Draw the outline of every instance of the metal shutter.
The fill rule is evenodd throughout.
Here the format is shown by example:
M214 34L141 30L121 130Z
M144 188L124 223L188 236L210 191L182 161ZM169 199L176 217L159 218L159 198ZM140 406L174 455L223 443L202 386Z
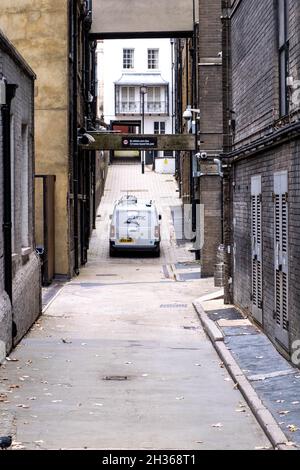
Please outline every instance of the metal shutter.
M274 232L275 254L275 263L274 267L275 275L275 306L274 317L276 321L275 337L284 347L289 348L289 327L288 304L288 175L285 170L284 172L279 172L274 174Z
M262 325L263 307L263 296L262 273L262 205L261 182L261 176L255 176L251 178L251 235L252 257L252 293L251 297L252 301L252 316Z

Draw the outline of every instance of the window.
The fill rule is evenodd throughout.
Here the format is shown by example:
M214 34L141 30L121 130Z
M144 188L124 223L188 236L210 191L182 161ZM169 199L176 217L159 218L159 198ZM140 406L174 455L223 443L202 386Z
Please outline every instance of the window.
M29 171L28 167L29 163L28 140L28 125L22 125L22 157L21 180L21 195L22 193L21 202L21 239L22 247L27 248L29 245L29 183Z
M279 78L280 112L281 117L289 113L289 106L287 89L287 85L289 54L288 24L288 0L278 0L278 31L279 53Z
M122 87L121 90L121 112L132 112L136 111L135 92L135 87Z
M159 63L159 50L157 49L148 49L148 69L158 69Z
M147 110L149 113L154 112L162 112L161 93L161 88L159 87L148 87L147 90Z
M123 49L123 69L133 69L134 67L134 49Z
M154 134L165 134L165 122L154 122Z

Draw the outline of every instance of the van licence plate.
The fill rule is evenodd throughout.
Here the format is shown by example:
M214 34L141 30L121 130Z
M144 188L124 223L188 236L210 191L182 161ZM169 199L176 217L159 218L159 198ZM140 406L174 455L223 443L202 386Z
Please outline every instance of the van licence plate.
M135 241L131 238L122 238L118 241L121 243L132 243Z

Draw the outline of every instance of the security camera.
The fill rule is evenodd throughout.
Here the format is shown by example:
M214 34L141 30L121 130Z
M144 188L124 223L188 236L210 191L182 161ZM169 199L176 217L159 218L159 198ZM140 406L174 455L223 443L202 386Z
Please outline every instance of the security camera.
M94 136L93 138L90 134L86 133L84 133L83 135L79 137L79 143L82 145L87 145L95 142Z
M183 119L187 120L185 121L191 120L192 116L192 113L190 109L189 108L185 110L183 114Z

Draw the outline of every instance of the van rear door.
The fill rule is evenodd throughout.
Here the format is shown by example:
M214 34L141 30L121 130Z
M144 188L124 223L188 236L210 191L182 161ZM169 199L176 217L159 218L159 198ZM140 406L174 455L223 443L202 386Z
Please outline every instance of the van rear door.
M150 211L132 210L126 210L122 209L124 210L117 211L117 243L122 244L129 244L146 245L150 244L150 241L152 233L152 226L151 213Z

